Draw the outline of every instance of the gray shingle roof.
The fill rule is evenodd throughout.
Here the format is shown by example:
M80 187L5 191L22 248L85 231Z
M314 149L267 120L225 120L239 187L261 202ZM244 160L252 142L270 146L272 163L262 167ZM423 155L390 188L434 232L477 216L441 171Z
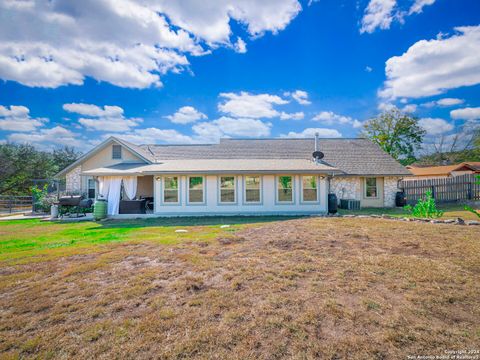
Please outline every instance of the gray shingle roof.
M219 144L201 145L142 145L138 146L146 153L152 154L156 161L168 160L211 159L310 159L314 150L314 139L222 139ZM337 168L350 175L412 175L409 171L386 153L377 145L366 139L319 139L319 150L325 154L323 162L327 165Z

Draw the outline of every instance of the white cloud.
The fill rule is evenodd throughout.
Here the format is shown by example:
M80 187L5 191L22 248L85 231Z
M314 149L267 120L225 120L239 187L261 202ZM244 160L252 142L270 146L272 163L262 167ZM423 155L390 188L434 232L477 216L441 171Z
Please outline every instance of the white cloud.
M115 136L126 140L131 142L135 144L155 144L159 143L182 144L189 144L195 142L191 137L183 134L173 129L162 129L150 127L150 128L137 129L129 133L115 134L104 134L102 138L107 138L111 136Z
M237 36L237 40L235 44L234 43L234 48L237 53L246 53L247 51L246 43L245 42L242 38L238 37Z
M348 116L338 115L331 111L322 111L313 117L312 120L321 122L328 125L334 125L338 124L343 125L349 125L355 128L358 128L362 126L362 122L359 121Z
M289 113L281 112L280 117L281 120L300 120L304 119L305 115L304 112Z
M138 126L143 120L139 118L125 118L123 108L116 106L104 106L103 108L93 104L75 103L68 104L63 104L63 110L85 116L89 118L79 117L78 123L82 125L89 130L116 132L122 132L129 131L134 127Z
M342 137L342 135L339 131L335 129L321 128L307 128L300 132L293 132L293 131L286 134L281 135L281 137L286 138L314 138L316 133L318 133L320 137L327 138L338 138Z
M419 125L423 128L424 128L427 133L427 135L440 135L450 131L454 129L454 126L446 121L446 120L439 118L423 118L419 120Z
M396 4L396 0L370 0L369 4L365 10L364 15L362 19L362 25L360 31L362 33L370 33L374 32L376 28L385 29L389 29L392 22L394 18L394 9Z
M480 107L472 108L473 107L469 107L467 108L458 109L450 111L450 115L452 119L467 120L475 120L480 119Z
M264 137L269 136L272 125L271 123L266 123L256 119L246 118L238 118L222 117L218 119L210 122L199 123L193 126L192 129L200 139L216 139L227 136L246 137Z
M289 102L275 95L265 94L260 94L256 95L241 91L240 93L221 93L219 96L227 100L217 106L219 111L234 117L245 118L271 118L280 116L280 113L274 109L274 105L281 105L286 104Z
M436 0L415 0L414 4L410 7L409 14L420 13L423 11L423 7L428 6L434 4Z
M377 109L383 112L389 111L396 108L396 106L394 104L386 102L380 102L377 107Z
M371 72L373 71L373 68L369 66L366 66L365 69L365 71L370 73Z
M360 33L373 33L378 28L384 30L389 29L393 21L403 23L406 16L421 13L424 6L431 5L437 0L415 0L408 11L398 8L397 0L370 0L370 1L365 10L362 20L362 25L360 29Z
M296 0L264 0L260 2L248 0L213 0L181 2L177 1L134 1L130 0L100 1L91 0L79 1L44 1L40 0L24 1L0 0L0 11L3 15L0 24L0 78L19 82L27 86L52 88L69 84L82 85L86 76L122 87L142 88L162 85L161 76L167 72L179 72L189 65L188 56L196 56L208 53L221 46L232 48L240 52L246 51L245 43L236 36L236 43L232 44L233 31L230 25L234 20L244 25L252 39L261 36L266 32L276 33L284 29L301 11L301 4Z
M33 131L38 128L43 126L49 120L45 118L31 118L29 114L30 110L24 106L16 106L12 105L9 107L5 107L0 105L0 130L8 131L23 132L28 132Z
M184 124L191 123L203 119L207 119L206 115L200 112L191 106L185 106L180 108L172 115L164 116L169 120L174 123L180 124Z
M312 103L310 102L308 98L309 96L307 92L302 90L297 90L293 92L286 92L285 91L284 96L290 96L297 102L302 105L308 105Z
M386 63L386 75L387 79L384 84L384 89L378 94L384 98L394 99L399 97L416 98L437 95L443 93L447 90L464 86L470 86L480 83L480 62L477 57L480 52L480 26L456 27L457 34L447 38L419 41L410 47L403 55L390 58Z
M403 112L410 113L414 113L417 109L417 105L415 104L407 104L409 105L405 105L402 109Z
M75 133L61 126L54 126L56 127L45 129L41 129L37 131L29 133L15 133L11 134L6 138L10 141L20 143L26 143L33 144L43 149L50 149L58 145L65 146L72 146L78 148L84 148L88 142L81 138L80 134Z
M456 98L444 98L437 101L435 102L440 106L451 106L458 105L464 103L465 100Z

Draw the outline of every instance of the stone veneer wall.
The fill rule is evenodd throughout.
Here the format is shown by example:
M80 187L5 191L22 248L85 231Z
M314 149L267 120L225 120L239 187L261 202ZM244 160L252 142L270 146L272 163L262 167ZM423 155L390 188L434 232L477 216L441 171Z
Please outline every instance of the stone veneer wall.
M361 184L361 177L333 177L330 181L330 191L336 194L338 199L347 198L361 200L362 191ZM397 191L399 191L398 186L397 188L399 177L384 177L384 207L395 207L395 196Z
M330 181L330 192L335 193L338 199L360 199L359 197L361 193L361 181L360 177L333 177Z
M402 178L398 177L384 177L384 206L387 207L395 207L395 200L396 192L398 192L399 191L398 186L398 181Z
M66 191L69 192L80 192L81 190L81 168L82 167L78 166L66 174Z

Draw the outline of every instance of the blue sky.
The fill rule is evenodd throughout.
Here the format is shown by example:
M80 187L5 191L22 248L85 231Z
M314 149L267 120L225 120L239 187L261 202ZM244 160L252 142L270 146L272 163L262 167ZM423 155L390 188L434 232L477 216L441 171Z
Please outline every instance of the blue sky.
M453 141L455 134L469 133L480 121L480 2L476 0L430 0L300 1L295 0L233 1L214 0L169 2L165 1L70 1L0 0L0 141L30 142L46 149L64 145L72 145L84 150L112 134L137 143L180 143L215 142L221 137L310 137L317 131L324 137L356 137L363 122L383 110L394 106L418 116L427 133L426 143Z

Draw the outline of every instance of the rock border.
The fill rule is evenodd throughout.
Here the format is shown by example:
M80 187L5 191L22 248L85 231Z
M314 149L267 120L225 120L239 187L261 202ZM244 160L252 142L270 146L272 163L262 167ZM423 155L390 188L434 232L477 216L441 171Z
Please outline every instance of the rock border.
M404 217L397 217L385 214L379 215L374 214L370 215L364 214L347 214L343 215L336 213L338 214L329 214L324 217L350 218L371 218L393 220L397 221L410 222L424 223L439 224L451 224L455 225L476 226L480 226L480 221L472 220L465 220L459 217L455 219L447 219L443 220L439 219L414 218Z

